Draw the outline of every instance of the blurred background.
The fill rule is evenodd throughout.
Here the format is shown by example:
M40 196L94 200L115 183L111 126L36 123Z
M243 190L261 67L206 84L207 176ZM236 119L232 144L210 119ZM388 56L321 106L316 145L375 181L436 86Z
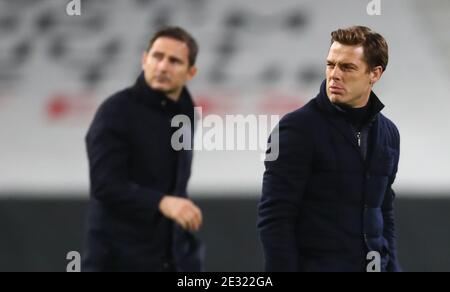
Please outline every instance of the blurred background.
M398 244L401 264L406 271L450 271L450 137L448 129L450 122L450 33L450 1L380 0L381 15L369 15L367 7L371 0L244 0L81 0L81 16L67 16L66 6L71 0L0 0L0 271L65 271L68 251L82 251L83 234L89 190L88 169L84 140L87 129L97 108L105 98L133 83L140 72L141 55L154 31L163 25L180 25L192 33L200 44L199 75L189 84L197 105L203 107L203 114L283 115L303 105L316 95L325 74L325 63L332 30L353 25L366 25L385 36L390 46L390 64L375 91L386 106L384 113L398 125L402 139L401 160L396 184ZM190 193L204 211L205 223L200 235L207 244L207 271L263 271L263 259L256 231L256 215L264 167L260 159L261 151L196 151Z

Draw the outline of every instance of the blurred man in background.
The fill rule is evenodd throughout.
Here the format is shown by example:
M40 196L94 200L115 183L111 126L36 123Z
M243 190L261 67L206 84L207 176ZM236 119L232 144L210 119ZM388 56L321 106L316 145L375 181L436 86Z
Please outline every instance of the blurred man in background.
M326 80L322 84L319 95L302 108L284 117L279 125L279 158L275 161L266 161L262 197L259 208L259 231L265 254L266 271L365 271L368 264L366 259L369 252L379 253L379 271L398 271L394 221L394 193L391 188L396 175L399 159L399 133L395 125L380 112L384 106L371 89L382 76L388 63L388 45L381 35L365 27L357 26L332 32L331 45L327 59Z
M171 120L178 115L186 115L194 125L194 105L185 84L195 76L197 71L195 64L198 51L198 45L191 35L181 28L169 27L157 32L150 41L149 48L143 55L142 64L143 73L139 77L135 85L120 92L107 99L98 110L86 137L87 149L90 167L91 195L87 235L87 244L83 259L82 271L202 271L203 247L191 232L198 231L202 224L202 212L187 196L187 186L191 171L192 151L188 150L175 151L171 144L171 140L174 130L171 126ZM193 126L190 135L193 137Z

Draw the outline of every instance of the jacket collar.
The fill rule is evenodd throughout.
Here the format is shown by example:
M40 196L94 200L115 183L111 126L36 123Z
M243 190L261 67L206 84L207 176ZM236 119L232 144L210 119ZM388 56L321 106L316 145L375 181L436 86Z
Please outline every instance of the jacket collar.
M338 106L333 104L330 100L327 94L326 87L326 80L324 80L321 85L319 94L316 98L317 103L321 111L325 112L327 114L332 115L336 115L345 117L346 113L345 110ZM372 91L369 98L369 112L368 116L371 117L365 123L372 123L377 119L378 115L382 110L384 108L384 104L380 101L376 94Z
M147 83L144 76L144 73L142 72L137 79L135 84L133 87L135 94L136 99L137 99L144 104L150 107L163 109L166 108L173 109L181 111L181 107L193 108L193 104L191 96L189 92L186 87L184 87L180 96L180 99L176 102L168 98L163 92L152 89Z
M324 81L321 86L320 92L315 100L320 110L331 124L334 127L346 138L349 143L353 145L354 149L361 154L360 148L357 143L354 131L351 125L346 118L346 112L341 108L332 104L326 92L326 81ZM372 91L369 100L370 104L369 111L371 118L366 121L363 128L373 128L371 142L374 146L373 153L379 150L378 140L380 129L378 119L380 112L384 107L384 106L375 94ZM364 160L361 155L361 158L364 164Z

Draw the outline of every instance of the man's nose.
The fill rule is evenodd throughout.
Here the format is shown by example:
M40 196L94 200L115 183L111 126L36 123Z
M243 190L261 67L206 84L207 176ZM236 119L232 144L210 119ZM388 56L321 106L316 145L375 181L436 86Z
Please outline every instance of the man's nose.
M158 68L159 70L164 72L168 70L169 65L169 61L166 59L162 59L158 64Z
M335 66L332 71L331 70L330 77L334 80L341 80L342 76L342 72L339 68L338 66Z

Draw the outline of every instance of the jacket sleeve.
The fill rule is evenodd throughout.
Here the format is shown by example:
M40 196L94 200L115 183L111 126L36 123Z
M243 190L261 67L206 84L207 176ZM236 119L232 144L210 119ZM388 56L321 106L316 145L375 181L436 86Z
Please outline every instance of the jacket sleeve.
M396 238L395 217L394 209L395 197L396 196L392 186L395 180L396 174L398 169L399 157L400 141L398 131L396 131L397 137L397 142L396 149L397 153L395 154L394 169L392 175L390 176L388 186L385 195L382 208L383 215L384 225L383 235L387 241L389 246L389 255L390 257L387 268L387 271L392 272L400 272L401 268L398 261L397 250Z
M107 103L100 108L95 118L87 135L86 140L87 151L89 160L91 185L91 193L93 197L113 207L120 207L120 211L133 213L138 212L155 212L159 210L159 203L164 195L163 193L140 185L130 180L128 169L128 163L130 154L130 150L126 120L124 116L124 109Z
M277 129L272 134L269 142L272 146L267 153L274 150L273 144L277 142L276 136L278 132L279 150L278 160L264 162L266 169L263 180L262 198L259 207L258 229L265 256L265 268L267 272L290 271L299 271L299 257L296 230L302 199L308 180L311 168L313 148L311 137L301 130L291 114L282 119Z

